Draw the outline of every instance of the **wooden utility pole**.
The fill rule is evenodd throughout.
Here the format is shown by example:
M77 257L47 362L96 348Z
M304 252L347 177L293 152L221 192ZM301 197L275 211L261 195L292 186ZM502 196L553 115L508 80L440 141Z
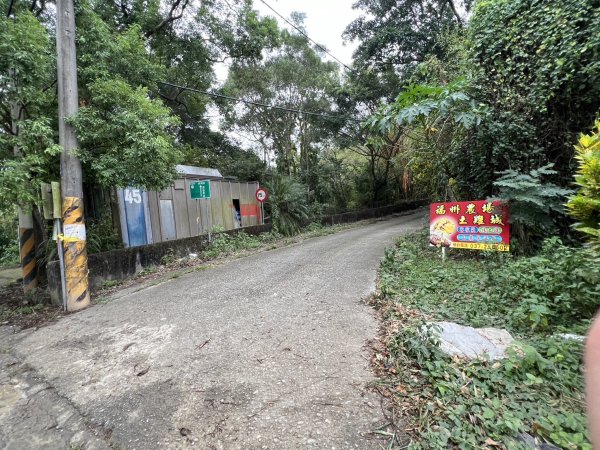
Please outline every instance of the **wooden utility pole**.
M63 218L63 240L66 287L67 311L75 311L88 307L90 302L86 245L86 230L84 220L83 192L81 163L74 152L79 145L73 128L65 119L74 116L78 111L78 93L75 36L75 20L73 0L57 0L57 56L59 123L59 143L63 149L61 156L61 190L63 198L62 210Z

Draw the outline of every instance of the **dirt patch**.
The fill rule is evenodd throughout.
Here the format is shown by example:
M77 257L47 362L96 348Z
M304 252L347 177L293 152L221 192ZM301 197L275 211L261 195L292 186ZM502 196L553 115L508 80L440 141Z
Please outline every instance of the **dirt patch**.
M50 300L44 289L38 289L34 294L24 294L20 283L13 283L4 286L0 286L0 325L14 325L22 329L42 326L48 323L56 320L64 314L60 307L50 305Z

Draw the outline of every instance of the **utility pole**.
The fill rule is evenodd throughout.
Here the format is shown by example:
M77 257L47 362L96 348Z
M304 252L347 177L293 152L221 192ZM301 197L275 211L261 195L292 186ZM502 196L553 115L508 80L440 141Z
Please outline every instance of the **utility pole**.
M81 163L74 153L78 146L77 140L73 127L64 120L78 113L78 93L75 36L75 20L73 0L57 0L57 55L59 130L59 143L63 149L61 156L61 182L63 226L63 242L66 285L67 311L76 311L90 306L86 241L86 229L84 221L83 188Z
M32 209L32 205L18 205L18 212L19 252L23 277L23 289L26 293L34 289L38 286L38 268L36 256L36 242ZM19 136L19 121L23 119L24 109L17 103L13 103L11 107L12 131L15 136ZM21 156L21 150L16 144L14 147L14 154L17 158Z

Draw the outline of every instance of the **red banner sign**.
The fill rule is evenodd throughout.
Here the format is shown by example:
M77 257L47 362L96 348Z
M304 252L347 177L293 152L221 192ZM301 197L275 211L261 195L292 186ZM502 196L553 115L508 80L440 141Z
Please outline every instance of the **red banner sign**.
M476 201L444 203L435 203L430 205L430 244L435 246L479 250L510 251L510 233L508 209L508 205L499 201L489 202L484 200Z

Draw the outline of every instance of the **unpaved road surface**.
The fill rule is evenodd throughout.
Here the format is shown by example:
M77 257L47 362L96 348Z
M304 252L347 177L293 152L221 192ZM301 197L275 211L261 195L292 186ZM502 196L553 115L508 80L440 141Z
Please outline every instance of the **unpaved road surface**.
M5 326L0 335L0 447L15 448L224 449L381 448L371 431L384 423L378 397L364 389L372 378L364 343L377 335L377 323L370 308L361 301L374 289L377 268L385 247L391 244L394 237L424 225L424 211L331 235L307 240L299 244L246 257L159 284L74 314L40 330L13 334Z

